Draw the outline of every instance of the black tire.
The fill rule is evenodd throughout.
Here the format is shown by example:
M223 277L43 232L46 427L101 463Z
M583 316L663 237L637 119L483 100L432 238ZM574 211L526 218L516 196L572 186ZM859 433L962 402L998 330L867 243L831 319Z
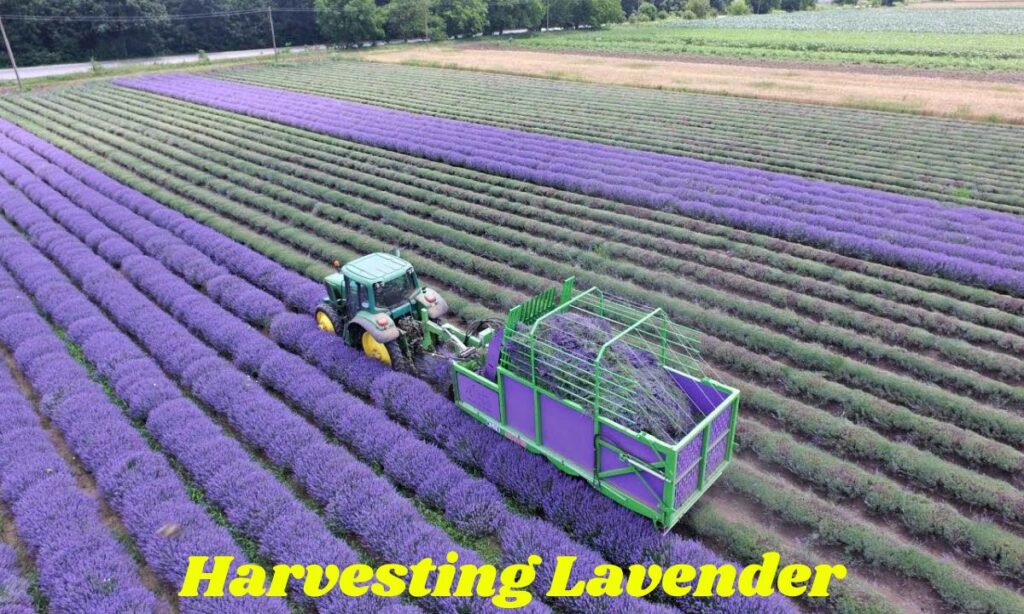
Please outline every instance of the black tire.
M315 311L314 316L316 318L318 313L323 313L330 322L334 332L334 334L342 334L343 330L341 323L334 307L325 303L320 303ZM320 325L319 319L317 320L318 326Z
M385 345L391 360L391 366L394 370L407 373L413 372L413 367L412 363L402 351L400 339L385 343Z

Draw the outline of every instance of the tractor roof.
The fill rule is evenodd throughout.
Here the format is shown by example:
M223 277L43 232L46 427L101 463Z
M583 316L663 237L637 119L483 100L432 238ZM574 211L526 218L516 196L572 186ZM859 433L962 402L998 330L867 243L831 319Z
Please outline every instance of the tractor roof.
M394 255L379 252L363 256L346 264L341 271L349 278L359 282L371 284L380 281L386 281L398 275L404 274L411 266L408 262Z

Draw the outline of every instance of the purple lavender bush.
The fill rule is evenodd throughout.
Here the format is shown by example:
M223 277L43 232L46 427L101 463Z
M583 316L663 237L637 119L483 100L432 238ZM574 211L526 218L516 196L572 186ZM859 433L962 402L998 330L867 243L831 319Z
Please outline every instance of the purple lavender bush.
M15 193L0 206L27 235L80 285L83 292L144 345L164 370L186 385L198 400L225 417L238 436L264 453L270 461L284 464L301 485L317 466L330 467L348 480L327 491L319 503L324 507L330 528L354 536L381 561L411 563L427 556L439 560L450 550L458 551L463 562L483 564L478 555L458 546L440 530L426 523L412 504L344 449L330 444L320 432L202 343L155 305L74 236L58 226L32 202ZM220 503L234 497L235 505L227 507L228 519L250 532L265 526L266 520L286 515L305 517L305 538L283 542L309 546L311 536L321 545L315 560L343 564L359 560L355 553L331 535L318 518L307 509L291 507L278 482L267 476L246 477L239 495L237 462L211 479L208 494ZM187 301L196 299L196 290L161 267L152 270L144 267L154 261L142 256L128 256L121 261L123 269L165 274L155 280L172 284L162 296ZM382 605L376 599L350 600L336 593L316 604L331 611L378 611ZM487 608L485 600L471 599L464 602L428 598L417 603L440 613L467 607L478 612ZM76 229L88 237L102 225L93 218L91 230L87 219L60 213L74 206L55 197L46 201L56 218L76 219ZM313 467L292 462L300 450L318 443L326 444L325 453ZM353 492L375 492L372 516L357 514L350 506ZM221 329L225 322L211 317L204 322L213 329ZM189 312L197 323L207 312ZM269 353L264 358L273 357L275 345L267 339ZM37 185L39 203L46 190ZM228 319L245 328L252 328L234 318ZM186 432L179 435L191 440L193 433ZM303 562L295 557L285 558L290 562Z
M521 323L516 333L507 337L504 345L511 369L528 380L535 371L539 385L563 398L573 399L592 412L597 411L594 382L598 376L597 367L599 363L603 394L602 408L611 408L606 414L636 430L646 432L667 443L674 443L690 432L699 420L689 399L651 353L620 340L609 346L597 363L601 347L617 333L608 321L574 312L569 312L548 317L537 329L534 342L529 339L529 327ZM531 342L537 348L531 365Z
M722 164L426 116L323 97L182 74L167 74L116 80L119 85L253 116L392 150L545 185L710 220L792 240L827 246L842 252L1020 294L1024 292L1024 248L1015 239L1024 227L1018 216L980 209L952 206L935 201Z
M15 530L35 560L40 587L54 611L71 611L78 608L95 611L114 611L115 604L138 611L162 611L165 607L143 586L131 556L103 524L96 501L76 486L72 471L59 455L31 405L24 397L6 367L0 367L0 397L3 401L3 418L0 422L0 496L12 511ZM30 359L34 364L53 363L56 369L66 366L55 353L64 349L57 339L47 352L42 350L36 341L49 328L25 316L36 316L31 304L22 296L14 295L15 283L5 272L0 271L0 289L8 291L5 297L11 313L0 319L0 345L16 356L23 346L33 346L16 361L20 369ZM10 586L10 594L0 591L0 606L9 598L13 608L31 604L23 597L24 587L12 573L10 551L0 553L0 589ZM50 389L69 396L77 389L73 368L68 379ZM29 379L39 393L38 381L53 374L40 365ZM55 403L52 396L43 399Z
M17 554L13 548L4 544L0 544L0 612L7 614L31 614L35 611L33 607L31 598L28 592L30 583L20 574Z
M209 311L194 292L175 299L182 286L177 282L162 290L167 279L142 286L172 314L189 321L189 327L233 353L237 365L257 375L338 435L350 424L379 425L384 440L403 449L380 460L391 478L405 484L422 484L416 495L443 505L452 519L468 510L460 500L468 499L479 507L480 496L469 482L465 488L448 488L466 475L464 470L449 463L443 455L416 456L417 445L372 413L382 409L446 451L449 456L484 474L517 499L617 563L626 565L649 560L670 563L670 544L692 546L687 562L717 561L718 557L698 544L672 535L661 537L648 522L615 505L585 485L560 474L547 463L500 439L437 395L423 382L394 372L344 345L340 340L317 331L308 315L277 314L270 328L272 336L360 395L373 396L378 406L373 409L340 392L321 397L319 392L330 390L322 379L305 383L296 362L281 357L274 344L247 327L239 327L222 312ZM72 177L125 208L166 229L215 262L300 311L307 311L323 291L321 286L121 185L19 128L7 133ZM236 378L226 372L205 376L203 370L219 364L215 356L195 345L189 333L132 295L124 290L104 307L135 335L146 332L145 343L155 357L167 356L168 372L187 381L219 413L232 401L242 406L243 425L257 429L275 416L270 403L254 402L246 392L231 400L219 398ZM357 466L337 462L337 449L315 436L297 443L294 435L276 439L272 449L292 461L292 468L309 494L319 501L352 487L352 479L362 480ZM685 610L778 612L792 610L783 599L710 601L679 600ZM69 241L67 234L51 227L37 229L37 240L48 247L66 269L79 271L76 259L89 260L89 253L60 247ZM121 262L136 273L135 280L159 269L144 258L125 258L136 251L122 244L108 260ZM361 454L374 449L372 439L361 428L347 440ZM328 505L328 518L363 509L335 499ZM238 343L230 343L215 327L222 325L244 333ZM597 511L582 518L569 512L567 500ZM372 542L378 544L372 525L353 524ZM180 252L169 244L157 244L165 259ZM85 285L102 302L103 291L114 287ZM591 554L569 541L565 551ZM101 228L76 227L77 231L102 235ZM161 262L187 278L179 264ZM116 276L97 276L106 284L115 283ZM484 515L469 513L473 525ZM198 307L204 316L187 316ZM180 364L194 365L186 375ZM407 456L422 464L402 462ZM505 527L519 526L514 522L504 522ZM503 541L514 537L506 530ZM302 435L302 429L284 429ZM259 391L243 383L246 391Z

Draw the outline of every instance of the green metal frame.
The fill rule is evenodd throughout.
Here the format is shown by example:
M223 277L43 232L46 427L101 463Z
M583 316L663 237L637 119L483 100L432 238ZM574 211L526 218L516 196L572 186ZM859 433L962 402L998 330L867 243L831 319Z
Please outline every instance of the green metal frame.
M456 405L476 419L532 452L544 455L563 472L586 479L602 493L628 508L651 519L662 529L670 529L721 475L733 457L740 391L704 376L700 371L699 348L696 331L672 324L661 309L647 310L616 298L606 297L597 287L574 293L574 278L565 281L559 294L554 287L511 309L505 323L505 340L517 343L516 335L529 341L529 365L512 359L503 350L495 382L477 374L476 369L457 363L453 365L452 374ZM608 348L619 341L649 349L656 348L660 364L676 374L710 386L724 394L726 398L680 441L670 443L634 429L630 423L629 407L618 387L629 385L601 372L600 366ZM538 351L548 360L557 358L552 348L538 347L537 330L551 315L581 308L591 315L605 315L616 322L615 331L599 350L592 379L592 394L556 394L539 382L536 371ZM545 445L541 425L541 398L547 396L578 412L593 417L595 458L593 472L580 466ZM532 438L509 425L505 381L512 379L532 389L535 434ZM662 482L662 488L650 491L659 504L652 506L616 487L609 479L630 473L652 475ZM463 399L459 386L460 375L498 394L499 416L498 420ZM602 436L606 429L612 429L650 448L659 460L647 462L619 448ZM679 456L697 437L701 438L701 452L698 461L689 467L678 467ZM696 488L684 501L675 501L676 486L693 471L697 471ZM601 450L611 450L627 466L601 470ZM721 464L710 473L707 468L709 452L724 441L726 447ZM715 441L711 441L711 427L725 412L729 413L729 428ZM651 346L649 329L653 324L658 344ZM517 331L520 323L529 327L529 334ZM557 380L562 384L574 384L567 380Z

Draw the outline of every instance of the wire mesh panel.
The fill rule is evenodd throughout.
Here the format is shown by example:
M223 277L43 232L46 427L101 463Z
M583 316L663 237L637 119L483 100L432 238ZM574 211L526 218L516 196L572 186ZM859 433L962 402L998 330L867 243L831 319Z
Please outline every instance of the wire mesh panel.
M556 303L553 294L537 296L510 315L505 331L502 366L543 390L573 403L586 412L607 417L633 430L646 432L664 441L675 441L690 431L702 417L665 367L696 377L702 377L699 335L696 331L672 323L663 312L593 288L570 298L563 291L563 300Z

